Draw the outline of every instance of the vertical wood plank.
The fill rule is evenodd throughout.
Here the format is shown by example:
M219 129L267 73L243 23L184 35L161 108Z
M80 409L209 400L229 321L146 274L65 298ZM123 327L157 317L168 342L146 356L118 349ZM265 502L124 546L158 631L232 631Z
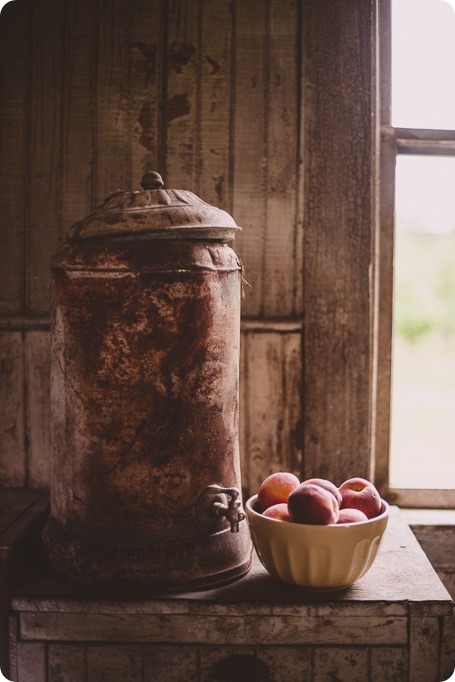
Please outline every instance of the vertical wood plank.
M442 646L441 651L440 680L448 680L455 672L455 610L452 616L443 618L441 625ZM452 591L451 595L453 596L454 592Z
M270 671L273 680L286 680L290 682L300 680L312 680L312 670L311 649L308 647L289 647L285 646L267 647L258 646L256 652L257 658L265 663Z
M8 618L8 638L5 649L9 649L9 659L8 664L1 669L10 680L16 681L18 677L18 656L17 647L19 636L19 616L13 612Z
M266 317L289 317L301 311L296 309L297 289L302 288L302 263L295 263L297 208L296 199L298 162L300 155L298 117L299 89L296 54L299 25L299 13L296 0L270 0L270 11L267 46L267 89L265 106L267 110L267 154L266 233L264 247L264 272L263 309ZM303 239L301 231L298 236Z
M408 682L409 678L408 671L408 663L409 655L407 650L403 647L378 647L371 649L371 680L377 680L383 682Z
M379 219L376 224L374 274L374 294L373 367L373 402L372 406L373 424L372 442L373 454L373 478L383 497L387 496L390 483L389 476L392 375L393 300L393 267L395 228L394 223L395 201L396 145L395 136L379 135L379 178L377 187ZM380 28L378 37L379 105L378 109L380 126L387 126L391 125L392 57L392 1L377 3L377 23Z
M141 670L142 666L141 657L141 651L140 647L116 645L111 646L87 647L87 682L126 682L141 682Z
M230 144L230 106L231 44L231 3L227 0L202 0L201 5L200 36L201 45L200 56L200 126L197 162L197 193L206 201L225 210L230 210L229 164Z
M130 190L130 173L129 112L129 55L130 30L128 4L127 0L99 0L98 35L95 144L96 167L95 182L95 204L101 203L110 193L118 189Z
M323 647L314 649L314 667L312 679L313 682L327 682L330 680L349 680L349 682L363 682L370 679L369 673L368 652L367 647L360 648L350 648L346 647L334 648L328 648Z
M48 682L84 682L86 678L86 664L85 647L71 644L48 644Z
M27 105L30 61L29 48L30 39L29 35L30 27L28 6L26 2L11 2L4 6L1 13L0 28L0 86L1 90L0 105L0 178L1 231L2 237L0 276L0 314L23 313L24 291L24 264L23 253L25 241L26 171L26 157L28 110Z
M285 459L287 470L302 478L303 465L302 430L302 337L300 333L288 333L282 335L284 390L283 418L284 424L283 435Z
M91 0L78 0L77 2L65 3L65 67L63 121L63 186L62 209L62 228L65 233L73 223L84 218L94 208L93 179L94 114L96 87L96 68L97 4Z
M9 560L9 552L7 548L2 547L0 550L0 670L6 678L9 674L9 656L8 652L9 626L9 603L10 599L9 590L9 575L10 571Z
M0 335L0 482L0 486L23 486L26 482L26 462L25 439L24 406L24 364L23 341L21 332L5 332Z
M440 639L439 626L437 618L424 618L410 617L409 654L409 673L410 679L414 682L436 682L441 679L439 675L440 659Z
M64 24L63 4L54 0L36 0L28 5L33 12L32 65L30 148L30 172L28 206L27 265L27 312L35 315L46 314L49 309L50 277L49 270L51 258L56 248L61 230L62 170L61 138L62 110L62 87L64 56L63 46Z
M284 456L281 437L283 431L282 406L284 401L283 380L281 362L280 335L272 333L260 334L251 333L249 338L248 349L248 374L249 380L247 389L248 399L249 441L247 445L247 455L249 459L249 482L250 490L256 491L264 478L272 472L282 470Z
M254 494L265 477L274 471L287 470L300 475L301 465L300 451L294 435L298 430L301 411L299 386L300 382L300 334L270 333L249 333L247 344L244 350L247 367L247 375L244 402L243 417L247 424L243 449L243 462L247 459L247 465L242 472L243 481L250 494Z
M381 210L376 233L375 264L375 316L373 384L374 390L372 412L374 416L373 444L374 464L374 480L379 489L385 494L389 484L388 475L389 470L391 399L391 370L393 319L393 274L394 230L395 176L396 143L394 139L383 137L381 143L381 182L380 189L381 197L380 204Z
M303 5L305 85L305 147L306 151L305 192L304 319L304 370L305 422L304 427L305 475L328 478L337 482L355 474L365 477L369 476L371 421L370 330L371 313L370 298L371 233L373 221L372 154L374 138L371 114L373 109L372 66L373 5L359 0L330 1L326 3L310 0Z
M46 646L44 642L18 642L17 649L17 678L16 682L47 682L46 677Z
M200 114L200 84L197 74L200 63L199 38L199 3L191 0L172 0L168 5L168 37L166 99L164 106L164 119L166 147L165 182L168 187L193 190L197 192L195 166L197 157Z
M131 169L131 189L139 189L142 176L147 170L165 171L158 167L163 155L160 146L162 144L160 123L161 113L162 61L162 42L164 38L161 31L163 21L162 14L164 10L159 2L142 2L131 4L129 9L131 26L131 31L129 47L131 58L130 93Z
M143 678L140 682L154 682L158 680L173 680L177 681L192 680L197 680L198 662L197 648L189 646L153 646L153 647L143 647Z
M236 240L236 248L245 267L245 276L252 288L247 287L242 307L244 317L260 317L263 313L263 265L266 229L265 201L266 181L265 171L266 159L265 155L266 129L265 113L267 105L265 100L266 86L266 53L265 49L268 3L260 0L236 3L236 13L234 19L234 35L233 48L235 83L233 97L233 138L232 143L233 188L232 213L237 223L243 230Z
M31 487L49 487L50 481L50 448L49 437L50 415L50 336L48 332L38 331L27 333L25 339L26 404L26 419L29 445L28 456L28 482Z

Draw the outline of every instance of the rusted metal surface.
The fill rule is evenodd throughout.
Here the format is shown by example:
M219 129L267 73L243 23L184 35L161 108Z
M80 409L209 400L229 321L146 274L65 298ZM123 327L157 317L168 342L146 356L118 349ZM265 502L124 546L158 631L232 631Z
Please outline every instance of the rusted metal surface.
M73 240L78 240L119 235L128 236L147 234L149 238L172 239L202 239L221 240L232 239L240 229L229 214L204 202L191 192L186 190L163 189L158 180L160 174L150 174L155 176L152 180L147 172L142 181L147 190L130 193L118 190L107 197L103 204L85 219L75 224L70 230L69 237Z
M229 244L214 240L209 228L206 240L139 238L99 238L68 241L53 263L52 441L53 445L52 514L44 535L51 564L67 578L90 585L110 588L172 588L178 584L205 584L243 574L249 565L251 549L247 523L240 524L240 533L232 534L224 518L211 533L196 521L197 497L208 484L241 487L238 445L238 395L241 265ZM160 194L162 189L138 194Z

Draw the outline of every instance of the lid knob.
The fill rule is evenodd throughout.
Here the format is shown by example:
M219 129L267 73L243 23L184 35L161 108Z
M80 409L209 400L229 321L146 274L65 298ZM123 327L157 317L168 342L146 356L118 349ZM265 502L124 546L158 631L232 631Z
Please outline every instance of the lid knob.
M144 174L141 183L141 185L144 190L148 190L161 189L164 185L163 179L159 173L153 171L149 171Z

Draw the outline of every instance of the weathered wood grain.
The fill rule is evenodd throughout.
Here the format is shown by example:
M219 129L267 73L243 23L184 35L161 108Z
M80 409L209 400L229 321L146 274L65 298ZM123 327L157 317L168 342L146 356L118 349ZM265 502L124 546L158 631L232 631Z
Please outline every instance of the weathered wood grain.
M424 551L435 568L447 566L448 567L455 567L455 525L412 525L411 527Z
M166 157L164 177L166 186L181 189L196 190L196 179L195 166L198 153L199 100L198 93L199 83L197 74L200 67L199 22L200 5L190 0L173 0L168 3L167 27L166 99L164 103L164 135L166 147Z
M181 682L198 679L198 652L196 647L182 646L144 646L142 659L143 677L141 682L154 682L158 680L174 680L177 682Z
M265 647L259 646L255 649L257 658L266 664L272 675L273 680L312 680L312 649L309 647Z
M455 568L452 566L438 567L436 563L436 571L439 577L443 583L449 593L454 600L455 598Z
M249 426L249 438L246 444L246 454L248 470L247 477L250 494L256 492L264 478L272 472L284 469L284 454L282 450L282 406L284 402L283 381L280 347L280 336L276 334L267 335L259 334L249 334L248 339L247 359L248 367L247 404L248 411L246 416Z
M371 112L373 108L372 69L372 5L358 0L320 2L310 0L303 4L305 108L304 112L305 186L304 307L305 332L303 345L305 418L304 431L305 475L328 478L337 483L353 475L368 476L370 460L370 324L371 318L370 281L372 206L372 156L373 134ZM336 43L336 59L333 47Z
M450 615L452 611L450 596L438 578L432 566L399 510L394 506L390 512L389 521L377 559L369 571L353 589L362 593L363 599L367 599L367 591L373 590L378 599L385 598L392 601L409 602L412 606L414 613L420 608L420 615Z
M266 20L268 3L261 0L252 0L248 2L237 3L233 29L234 33L233 50L235 81L233 85L232 142L233 202L231 210L236 222L244 229L237 239L236 248L246 269L246 277L252 288L246 287L242 308L244 317L259 316L263 314L263 263L266 228L265 200L266 180L265 168L266 158L266 104L265 100L266 76Z
M98 22L97 3L90 0L78 0L78 2L65 3L65 73L63 95L63 115L62 126L63 162L62 233L66 233L73 223L84 218L94 207L95 201L93 184L94 180L93 174L96 161L94 156L96 96L96 63L97 51L96 46Z
M8 663L2 667L2 671L13 681L17 679L18 671L18 655L17 646L19 635L19 619L17 614L10 614L8 618L8 638L3 647L4 656L8 656Z
M25 432L24 379L24 358L22 333L18 332L5 332L0 335L0 482L2 486L22 486L26 484L26 455Z
M284 423L283 434L283 448L286 455L285 461L289 471L295 472L298 477L302 477L303 465L303 435L302 428L303 420L302 371L302 335L298 333L288 334L282 334L281 340L283 359L283 369L284 391L285 398L283 406L283 419Z
M368 678L368 653L366 649L356 648L343 648L339 649L331 648L321 648L314 651L313 675L312 680L315 682L323 682L334 679L349 680L349 682L365 682Z
M0 174L1 236L0 299L0 314L17 313L23 312L24 298L24 267L25 227L27 206L24 200L24 189L26 185L26 165L27 151L28 91L30 60L30 18L27 4L23 2L5 4L2 10L0 24L0 86L1 90L0 111Z
M267 52L267 87L265 103L267 126L267 185L265 194L266 206L266 231L264 245L264 284L262 293L263 301L262 308L265 316L277 318L298 315L301 311L296 308L297 290L301 288L302 262L296 263L296 238L303 238L302 232L297 232L297 172L300 155L299 123L300 93L296 53L300 31L299 10L296 0L270 0L269 6Z
M50 281L50 262L57 245L61 229L62 175L63 170L61 134L62 130L62 103L64 51L63 39L64 33L64 19L63 4L54 0L37 0L28 4L33 16L32 57L32 73L30 99L31 113L29 133L30 141L27 237L26 255L27 273L26 309L29 314L45 314L49 309Z
M128 680L128 682L142 682L141 669L141 651L139 647L133 647L117 645L111 646L87 647L86 655L87 657L87 682L122 682Z
M372 414L374 415L373 432L374 481L385 496L389 483L388 479L390 439L391 368L393 312L393 285L391 274L393 270L394 224L392 207L395 200L395 139L385 136L382 139L382 148L380 160L381 170L381 179L380 190L381 194L379 224L378 230L375 236L376 246L375 250L376 256L374 266L375 305L374 362L374 375Z
M201 0L199 39L200 43L199 54L199 72L197 76L200 80L199 97L199 124L196 161L196 192L205 201L226 210L230 210L231 197L229 157L230 149L230 113L231 75L232 3L227 0Z
M98 0L98 24L95 102L96 106L94 130L95 140L95 204L100 203L111 193L118 189L130 190L130 171L129 84L129 55L130 29L128 6L127 0Z
M17 642L17 678L18 682L26 682L30 681L42 682L46 682L46 644L43 642Z
M409 678L408 671L408 667L409 653L405 647L378 647L371 649L370 654L371 661L370 664L370 678L372 681L389 682L408 682Z
M49 431L50 423L50 336L48 332L38 331L25 334L25 375L26 397L26 415L27 431L29 446L27 454L28 484L32 487L50 487L50 435Z
M409 669L409 675L412 682L437 682L441 679L439 675L440 665L440 645L438 620L435 618L411 618L410 625L409 644L410 648Z
M297 198L298 174L300 154L300 98L299 75L300 17L298 3L288 0L284 3L271 1L242 3L237 6L234 27L235 80L234 85L232 158L233 168L233 215L244 231L238 240L240 254L246 269L246 276L252 288L247 290L244 306L244 315L280 318L301 314L301 261L302 227Z
M58 644L50 644L48 648L48 673L46 682L85 682L86 678L86 656L85 647L77 645L56 643Z
M130 23L131 29L129 46L130 60L129 94L131 163L131 190L139 190L142 176L148 170L165 171L159 166L163 158L161 120L162 63L161 34L164 3L152 2L136 2L129 4Z
M244 425L243 430L241 459L243 485L250 494L254 494L265 477L275 471L285 470L294 471L299 475L301 470L301 451L297 437L301 422L301 404L300 387L301 365L300 346L301 334L252 333L242 335L242 368L241 383L244 387L241 400L242 409L241 421Z
M24 641L32 640L153 642L239 645L246 641L260 642L265 645L282 644L362 644L405 644L407 640L407 618L359 617L351 620L336 618L309 617L304 620L287 616L263 616L259 619L255 616L206 616L201 617L180 615L115 615L95 614L88 620L84 614L46 613L24 613L20 617L21 636Z
M449 617L445 617L442 621L440 619L440 632L442 636L441 658L440 671L440 679L448 680L455 672L455 609L453 615ZM445 576L441 576L442 579Z

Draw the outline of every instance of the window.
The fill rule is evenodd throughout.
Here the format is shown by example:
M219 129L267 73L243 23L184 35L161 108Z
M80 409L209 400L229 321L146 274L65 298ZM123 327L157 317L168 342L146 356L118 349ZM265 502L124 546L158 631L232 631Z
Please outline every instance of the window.
M403 506L455 507L455 194L455 89L455 2L451 0L391 0L379 4L380 17L381 133L380 178L380 209L377 268L378 298L377 337L377 414L375 440L377 481L387 490L390 499Z

